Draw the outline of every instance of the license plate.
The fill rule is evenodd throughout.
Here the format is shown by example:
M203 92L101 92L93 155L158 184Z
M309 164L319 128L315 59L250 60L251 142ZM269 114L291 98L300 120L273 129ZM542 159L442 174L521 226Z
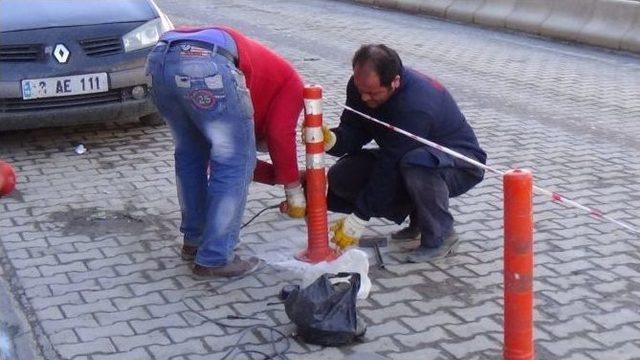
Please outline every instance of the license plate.
M21 80L23 99L26 100L41 98L67 96L104 92L108 91L108 78L106 73L96 73L90 74L38 79L31 79Z

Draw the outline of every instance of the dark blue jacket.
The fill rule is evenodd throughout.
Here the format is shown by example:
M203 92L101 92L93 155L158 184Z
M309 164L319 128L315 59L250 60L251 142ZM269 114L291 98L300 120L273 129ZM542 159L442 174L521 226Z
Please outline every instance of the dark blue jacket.
M394 95L385 103L376 109L369 109L361 98L352 78L348 81L346 105L396 127L459 152L486 164L486 154L480 147L473 131L450 94L439 82L410 68L405 68L401 77L401 84ZM428 167L451 167L468 168L473 166L425 145L406 136L388 129L345 109L341 115L339 127L332 129L337 137L337 143L327 154L338 156L356 152L373 139L380 148L379 156L368 183L358 196L355 213L365 220L384 211L390 204L395 193L398 176L398 164L402 158L402 163Z

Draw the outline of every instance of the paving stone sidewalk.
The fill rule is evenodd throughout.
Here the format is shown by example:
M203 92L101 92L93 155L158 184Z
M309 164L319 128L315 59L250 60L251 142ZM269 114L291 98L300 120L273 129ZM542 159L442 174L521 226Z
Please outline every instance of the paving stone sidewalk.
M292 329L281 305L271 305L282 286L299 281L301 273L291 257L305 246L306 230L303 221L289 219L275 211L267 212L242 231L241 253L259 255L268 265L255 275L233 280L197 280L178 255L180 214L175 191L171 137L166 127L147 127L129 123L0 133L0 159L11 162L19 172L19 187L11 197L0 199L0 276L28 325L19 329L34 338L33 350L37 358L86 360L119 359L222 359L240 338L238 330L218 325L220 321L234 324L263 323L291 333ZM629 56L470 27L332 1L246 0L194 1L158 0L176 24L228 23L269 44L292 61L308 82L323 84L326 93L325 114L327 122L335 124L343 101L351 54L363 42L385 42L398 49L405 63L437 76L454 94L489 154L490 165L502 168L517 166L534 169L538 185L551 188L587 205L597 207L624 221L640 227L640 140L640 62ZM339 359L354 352L372 352L394 359L500 359L502 344L502 201L500 180L489 176L480 186L451 202L462 243L456 256L434 264L402 264L406 245L395 244L384 250L387 271L371 268L371 295L358 306L369 327L364 343L345 348L323 348L293 341L287 359ZM637 236L536 196L535 334L537 359L640 359L640 247ZM245 219L285 198L281 188L252 184ZM245 335L240 344L268 351L268 333ZM401 227L377 220L366 231L383 236ZM228 321L226 315L260 316L265 321ZM78 142L89 150L81 156L72 151ZM305 164L302 150L298 163Z

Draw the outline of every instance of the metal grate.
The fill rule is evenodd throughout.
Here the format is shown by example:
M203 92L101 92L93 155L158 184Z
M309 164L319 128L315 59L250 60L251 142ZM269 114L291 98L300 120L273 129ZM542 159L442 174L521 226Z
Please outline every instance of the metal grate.
M27 44L23 45L0 45L0 61L37 61L43 57L43 48L42 44Z
M73 96L27 100L13 98L11 99L0 99L0 112L16 112L25 111L44 110L65 107L84 106L123 101L122 100L121 90L112 90L107 92L101 93L79 95Z
M102 37L100 38L96 38L81 40L80 44L88 56L106 56L115 54L119 53L123 51L123 45L120 37Z

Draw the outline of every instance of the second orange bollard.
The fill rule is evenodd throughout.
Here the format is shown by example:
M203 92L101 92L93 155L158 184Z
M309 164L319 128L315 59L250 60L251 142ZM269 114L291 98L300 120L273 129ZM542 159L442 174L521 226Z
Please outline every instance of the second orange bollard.
M503 356L505 360L534 360L533 323L533 180L531 172L524 170L513 170L506 173L503 179L504 191L504 346Z

